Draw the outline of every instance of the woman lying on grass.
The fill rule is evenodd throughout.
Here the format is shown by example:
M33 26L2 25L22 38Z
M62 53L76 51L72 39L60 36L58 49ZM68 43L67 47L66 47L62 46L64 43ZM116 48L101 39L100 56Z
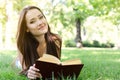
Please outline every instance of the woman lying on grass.
M55 56L59 58L60 60L61 52L61 39L58 35L51 32L50 29L49 25L43 13L38 7L34 6L29 6L25 8L24 8L21 13L20 16L18 24L17 39L17 46L19 54L18 57L22 66L22 69L21 74L27 75L26 76L30 79L35 79L40 78L42 77L40 73L39 72L40 70L36 68L35 67L35 61L44 54L50 54Z

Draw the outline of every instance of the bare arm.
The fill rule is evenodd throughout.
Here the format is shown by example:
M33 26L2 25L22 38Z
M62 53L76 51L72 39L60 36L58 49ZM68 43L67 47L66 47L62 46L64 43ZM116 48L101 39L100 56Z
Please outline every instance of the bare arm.
M22 65L22 69L25 70L26 68L25 63L22 64L23 61L23 56L19 50L18 53L18 58L20 62L21 66Z
M34 65L29 67L29 68L26 72L27 67L26 69L25 63L22 64L23 60L23 56L20 52L19 50L18 55L18 57L22 66L22 70L23 74L24 74L30 79L34 79L42 77L40 73L39 74L39 69L35 68L35 63Z

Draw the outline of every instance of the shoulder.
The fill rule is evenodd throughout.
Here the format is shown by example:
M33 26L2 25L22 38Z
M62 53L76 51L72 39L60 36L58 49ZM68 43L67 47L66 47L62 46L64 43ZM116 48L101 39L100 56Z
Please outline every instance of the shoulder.
M54 34L53 36L52 34L52 38L57 46L61 46L62 40L62 39L58 34Z
M53 40L62 40L62 38L57 34L53 34L52 37Z

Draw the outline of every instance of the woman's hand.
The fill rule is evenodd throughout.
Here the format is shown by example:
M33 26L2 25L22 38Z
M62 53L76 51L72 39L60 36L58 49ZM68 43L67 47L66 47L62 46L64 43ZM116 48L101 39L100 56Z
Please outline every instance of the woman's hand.
M28 71L27 76L30 80L31 79L42 78L41 74L39 72L40 70L36 68L35 67L35 63L32 67L31 65Z

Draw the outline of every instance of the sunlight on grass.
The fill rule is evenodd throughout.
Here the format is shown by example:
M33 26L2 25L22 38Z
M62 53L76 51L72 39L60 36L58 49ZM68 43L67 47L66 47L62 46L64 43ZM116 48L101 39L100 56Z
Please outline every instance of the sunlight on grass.
M119 80L120 78L120 71L119 73L120 69L119 66L120 66L119 62L120 56L119 58L120 54L120 50L116 50L108 48L101 49L99 48L95 49L97 48L80 48L82 49L74 48L63 48L62 55L63 57L64 55L67 59L79 58L82 62L84 65L83 70L81 71L79 79L82 80L82 79L85 80ZM62 58L64 61L64 57Z
M98 49L94 48L94 49L89 48L91 49L84 48L78 49L80 48L64 48L63 47L61 56L62 60L74 59L77 58L81 60L84 65L84 66L78 78L78 80L120 80L120 50L106 49ZM8 50L10 51L4 50L5 51L0 51L0 80L13 80L14 77L14 80L27 80L26 77L22 76L20 76L18 75L19 71L19 69L17 69L12 66L11 65L12 62L15 58L17 54L15 50Z
M117 59L115 60L112 61L119 62L120 62L120 59Z
M67 59L68 57L64 55L62 57L63 59Z

